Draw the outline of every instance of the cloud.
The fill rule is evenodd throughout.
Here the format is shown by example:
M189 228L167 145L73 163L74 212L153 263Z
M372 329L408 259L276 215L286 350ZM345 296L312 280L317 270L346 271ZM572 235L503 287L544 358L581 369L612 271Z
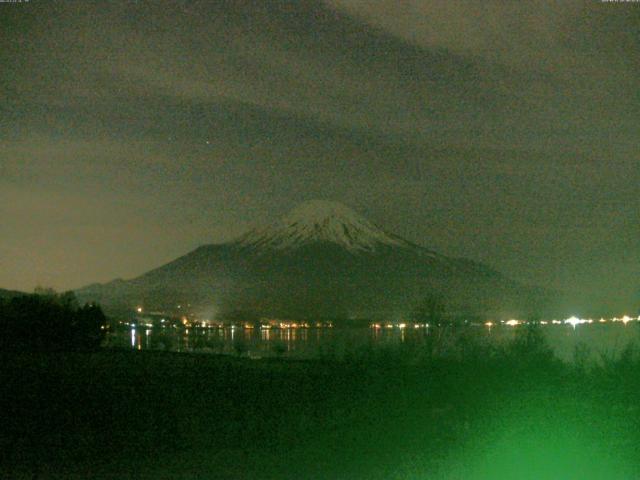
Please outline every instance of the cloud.
M50 271L68 271L71 259L55 252L77 250L87 268L66 276L73 285L141 272L204 242L228 239L252 223L273 218L301 200L329 196L364 209L372 218L392 222L391 228L448 252L508 266L506 273L541 279L568 250L563 232L588 232L579 240L588 252L589 238L597 235L611 246L612 266L627 248L636 208L632 186L637 184L638 92L638 6L595 2L479 2L306 0L298 2L209 2L25 3L1 16L0 87L6 94L0 104L0 197L5 200L3 220L15 227L0 243L17 259L40 227L51 259ZM33 285L37 264L24 267L17 261L0 271L0 281ZM102 227L108 245L89 252ZM566 269L575 272L585 268L572 258ZM538 264L522 258L522 250L540 259ZM119 257L120 265L103 259Z
M434 0L371 1L367 0L326 0L329 5L352 14L409 42L427 48L443 48L459 54L476 56L494 63L510 65L528 70L537 69L551 73L569 69L574 72L582 73L602 61L614 66L619 60L606 52L618 42L617 54L628 48L638 48L638 42L628 41L628 30L639 17L634 5L602 5L598 2L581 2L577 1L555 2L540 0L521 2L453 0L445 2ZM623 58L629 58L635 52L627 51ZM603 48L603 42L610 43Z

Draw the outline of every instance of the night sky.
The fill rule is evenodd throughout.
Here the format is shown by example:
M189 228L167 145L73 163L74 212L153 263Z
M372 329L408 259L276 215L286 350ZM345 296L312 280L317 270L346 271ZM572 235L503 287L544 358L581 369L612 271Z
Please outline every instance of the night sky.
M301 201L318 198L341 201L391 231L445 254L486 262L514 279L602 298L620 313L636 313L640 302L640 3L394 0L350 0L314 1L56 2L33 0L25 3L0 3L0 288L31 290L37 285L66 289L140 274L204 244L229 240L253 225L276 219Z

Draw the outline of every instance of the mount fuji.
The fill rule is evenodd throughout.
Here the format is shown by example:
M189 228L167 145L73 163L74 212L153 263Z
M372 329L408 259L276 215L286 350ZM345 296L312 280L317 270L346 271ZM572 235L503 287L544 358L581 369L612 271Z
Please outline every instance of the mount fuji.
M447 257L386 231L340 203L314 200L301 204L280 220L265 228L256 228L228 243L204 245L169 263L130 280L117 280L104 284L94 284L77 291L78 298L99 302L108 309L132 309L136 304L155 309L170 310L180 304L191 304L194 308L222 316L235 312L250 312L254 315L290 318L399 318L410 313L425 295L437 294L444 299L448 312L458 316L500 316L539 313L538 305L547 304L549 294L542 289L519 284L487 266L465 259Z
M282 250L293 249L316 243L327 243L339 246L352 253L367 252L373 253L386 248L407 248L412 246L409 242L386 232L374 225L351 209L337 202L315 200L301 204L278 222L264 229L255 229L240 237L237 242L241 245L260 250Z

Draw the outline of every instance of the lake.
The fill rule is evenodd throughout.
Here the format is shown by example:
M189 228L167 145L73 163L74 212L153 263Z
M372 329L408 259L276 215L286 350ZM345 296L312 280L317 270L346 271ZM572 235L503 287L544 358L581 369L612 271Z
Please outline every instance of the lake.
M109 334L106 343L108 347L128 348L140 350L167 350L179 352L186 352L242 355L254 358L277 357L302 359L319 358L343 358L347 355L356 355L368 349L381 350L386 348L405 347L418 348L428 335L434 335L426 328L400 327L389 328L301 328L269 329L232 327L204 329L143 328L119 329ZM602 355L611 356L620 354L623 350L640 339L640 322L634 321L627 324L618 323L571 325L545 325L540 327L549 345L558 357L566 361L573 361L577 348L588 358L597 360ZM438 333L439 343L444 351L455 351L460 345L463 338L479 344L500 345L513 339L522 326L513 327L500 324L492 327L481 325L458 327L455 331L446 329Z

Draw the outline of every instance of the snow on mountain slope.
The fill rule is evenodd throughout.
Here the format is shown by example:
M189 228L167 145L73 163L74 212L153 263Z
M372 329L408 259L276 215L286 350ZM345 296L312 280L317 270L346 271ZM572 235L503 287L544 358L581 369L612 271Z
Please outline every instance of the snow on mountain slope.
M385 247L420 248L399 237L390 234L379 228L351 209L338 202L314 200L302 203L291 211L282 219L269 227L251 230L236 241L240 246L261 249L272 249L279 250L293 248L318 242L327 242L336 244L352 252L374 252Z
M532 303L549 304L547 295L512 281L489 267L469 260L450 258L414 244L379 228L342 204L324 201L305 202L268 228L252 230L233 242L204 245L170 262L133 279L86 287L76 292L81 301L96 301L114 308L132 308L140 303L160 310L184 303L210 308L213 304L218 311L257 311L262 315L289 318L332 317L407 314L418 300L430 292L446 292L450 312L478 312L484 315L525 311Z

